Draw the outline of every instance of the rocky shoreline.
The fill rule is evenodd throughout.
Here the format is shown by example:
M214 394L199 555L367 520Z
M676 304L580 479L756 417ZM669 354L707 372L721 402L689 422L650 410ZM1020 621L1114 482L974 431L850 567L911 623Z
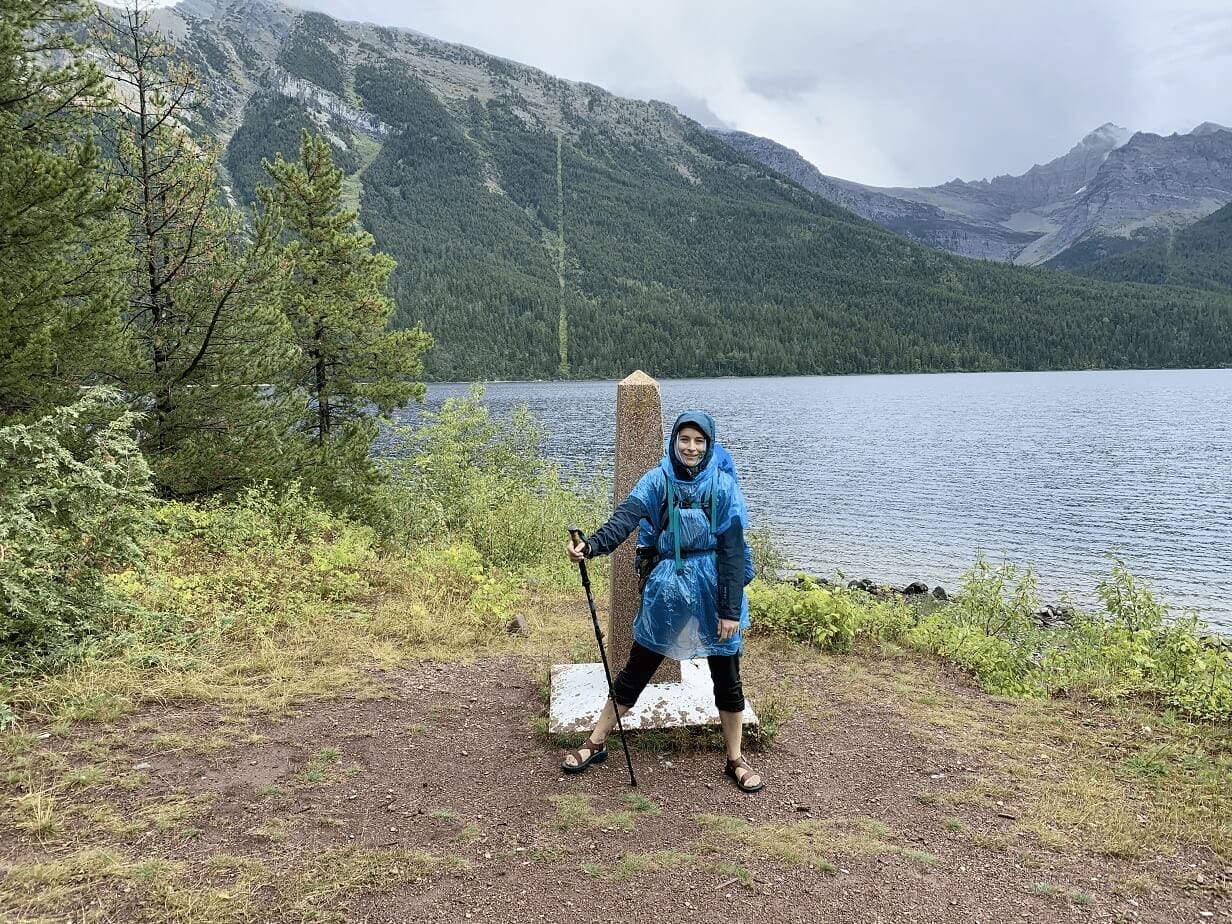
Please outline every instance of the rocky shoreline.
M888 582L881 582L868 578L847 581L845 585L826 577L799 571L788 571L780 575L799 589L806 589L810 585L858 590L881 599L901 598L910 603L944 604L953 598L942 585L931 586L920 579L900 587ZM1068 604L1045 604L1032 615L1037 628L1054 629L1068 627L1073 619L1076 610ZM1201 636L1201 640L1210 647L1225 650L1232 650L1232 638L1212 631Z

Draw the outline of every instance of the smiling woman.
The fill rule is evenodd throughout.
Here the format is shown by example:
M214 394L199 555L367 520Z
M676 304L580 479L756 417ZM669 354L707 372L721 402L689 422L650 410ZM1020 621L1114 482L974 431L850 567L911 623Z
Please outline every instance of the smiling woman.
M570 541L567 554L575 561L611 553L644 523L651 526L650 540L639 536L639 545L654 545L657 560L645 581L628 661L613 684L612 694L585 744L566 755L560 769L573 774L607 758L606 738L621 716L633 707L665 656L679 660L707 657L727 752L725 772L743 792L757 792L766 783L741 754L744 701L740 676L743 630L748 626L748 606L743 590L746 578L744 532L748 524L744 500L736 479L721 467L714 420L702 411L686 411L676 419L663 461L640 478L628 496L588 541Z
M687 467L695 467L705 454L708 444L705 434L695 427L687 425L680 428L676 435L675 448L677 456L682 460Z

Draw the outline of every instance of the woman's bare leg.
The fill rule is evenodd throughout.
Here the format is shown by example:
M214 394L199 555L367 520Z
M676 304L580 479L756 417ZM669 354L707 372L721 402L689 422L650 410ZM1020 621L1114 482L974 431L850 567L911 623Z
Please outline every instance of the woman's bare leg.
M728 760L737 761L742 757L743 712L719 711ZM761 780L760 775L755 771L746 771L740 780L747 785L756 786Z
M602 745L606 740L612 729L616 724L616 713L613 707L613 700L609 697L594 727L589 736L589 741L597 745ZM583 762L587 759L592 752L584 743L579 749ZM576 766L578 762L570 754L565 757L565 763L569 766ZM629 707L621 705L619 709L622 717L628 712Z

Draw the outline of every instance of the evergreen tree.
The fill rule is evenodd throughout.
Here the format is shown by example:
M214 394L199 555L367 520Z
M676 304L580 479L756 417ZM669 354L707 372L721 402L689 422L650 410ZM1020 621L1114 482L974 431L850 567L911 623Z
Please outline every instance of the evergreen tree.
M266 219L276 214L286 230L285 261L292 268L282 303L298 344L300 358L291 375L292 390L300 397L301 416L295 429L307 439L301 476L325 497L350 502L358 499L377 476L368 454L377 432L377 415L384 415L424 395L422 355L431 345L431 337L420 326L391 332L387 326L394 307L386 288L395 263L388 255L373 251L373 237L357 225L357 212L341 207L343 171L334 166L326 140L302 132L298 161L288 162L280 154L273 163L263 162L273 185L259 189Z
M161 490L182 496L235 487L276 474L283 457L279 443L289 419L282 414L289 406L276 390L260 387L276 380L295 356L286 319L277 307L282 276L275 231L266 215L246 229L240 214L219 204L216 151L208 142L188 135L198 101L195 77L174 59L172 46L149 26L145 10L130 9L104 20L104 47L120 92L115 132L116 172L126 194L121 207L128 218L134 259L127 317L132 343L132 362L122 371L123 386L145 413L142 445Z
M81 4L59 0L0 0L0 422L30 419L72 399L116 341L123 272L114 224L110 219L115 199L100 184L97 148L91 143L92 121L108 103L103 75L68 33L86 13Z

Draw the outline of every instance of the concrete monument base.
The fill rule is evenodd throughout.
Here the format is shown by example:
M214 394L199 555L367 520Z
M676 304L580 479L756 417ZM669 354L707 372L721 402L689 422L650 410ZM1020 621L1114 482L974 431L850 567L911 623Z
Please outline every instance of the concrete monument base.
M703 659L680 662L681 681L648 684L635 707L621 718L625 729L657 728L684 726L717 725L720 721L714 702L714 693L707 662ZM590 731L608 698L608 689L602 663L554 665L552 669L549 730L552 734ZM757 716L747 702L743 717L745 725L758 723Z

